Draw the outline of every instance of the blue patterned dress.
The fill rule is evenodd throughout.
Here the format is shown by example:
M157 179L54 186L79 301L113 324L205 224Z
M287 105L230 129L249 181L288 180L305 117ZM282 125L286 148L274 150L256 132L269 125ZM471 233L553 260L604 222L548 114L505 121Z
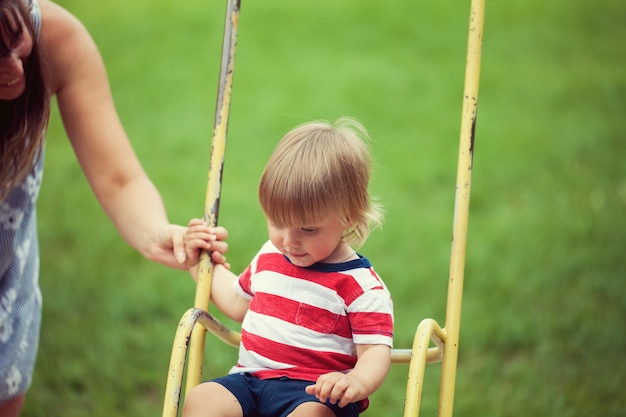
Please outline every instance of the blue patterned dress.
M41 182L43 170L43 154L35 166L23 182L10 191L4 200L0 200L0 404L27 391L30 386L38 347L42 299L38 281L39 271L39 253L36 216L36 202ZM36 0L25 0L30 7L33 20L38 32L40 27L40 14Z

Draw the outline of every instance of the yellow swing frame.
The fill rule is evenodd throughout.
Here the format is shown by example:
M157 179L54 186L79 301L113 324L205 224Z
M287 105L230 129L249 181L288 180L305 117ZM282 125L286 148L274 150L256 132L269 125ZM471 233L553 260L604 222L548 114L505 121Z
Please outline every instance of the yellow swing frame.
M449 275L445 326L441 327L434 319L426 318L419 322L411 349L392 349L392 362L409 365L403 417L417 417L419 413L426 363L442 362L438 416L451 417L453 413L454 391L456 378L467 232L475 129L482 44L485 0L471 0L463 100L453 223L453 234ZM201 382L203 357L207 330L227 344L238 347L241 334L226 327L208 313L213 267L209 254L203 253L201 257L194 307L186 311L180 321L175 335L166 385L162 417L177 417L182 394L183 376L187 364L186 392ZM219 85L206 196L204 221L212 225L217 225L227 129L231 96L235 53L239 20L240 0L228 0L225 23Z

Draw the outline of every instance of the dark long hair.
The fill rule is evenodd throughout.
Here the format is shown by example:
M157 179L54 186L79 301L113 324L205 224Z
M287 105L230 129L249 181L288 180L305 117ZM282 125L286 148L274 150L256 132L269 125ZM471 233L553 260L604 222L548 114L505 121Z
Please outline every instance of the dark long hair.
M17 98L13 100L0 100L0 201L4 199L10 190L22 181L32 169L40 156L45 132L49 118L50 108L50 94L45 82L43 61L39 47L38 36L30 16L30 11L22 0L0 0L0 57L8 56L11 48L11 43L22 36L24 31L28 31L33 40L33 49L25 65L25 76L26 84L25 91ZM22 21L24 26L19 26Z

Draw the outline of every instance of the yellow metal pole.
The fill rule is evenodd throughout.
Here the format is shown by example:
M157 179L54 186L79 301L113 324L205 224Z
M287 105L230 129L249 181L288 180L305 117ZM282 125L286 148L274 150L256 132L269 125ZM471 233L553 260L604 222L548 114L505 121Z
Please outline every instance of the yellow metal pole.
M183 374L189 346L189 339L194 327L196 324L201 310L189 309L180 320L174 340L166 384L163 411L162 417L177 417L180 403L182 386Z
M238 346L240 339L240 334L232 331L223 325L209 314L206 310L198 308L190 308L183 316L180 321L174 340L166 384L163 412L162 417L177 417L179 408L181 396L183 375L186 361L189 351L189 344L191 335L195 328L200 327L209 330L224 342L232 346Z
M446 417L452 417L458 353L462 297L468 220L476 118L484 17L484 0L471 0L466 67L457 175L454 213L453 234L445 327L446 341L444 349L440 390L439 416Z
M227 131L231 98L235 53L239 20L240 0L228 0L225 22L220 74L210 162L206 195L204 220L211 226L217 225ZM201 326L195 326L192 336L190 348L186 392L201 382L206 329ZM201 254L194 307L208 311L213 270L210 254L205 252Z
M419 413L426 364L432 362L440 361L443 354L445 339L445 334L436 321L432 319L424 319L419 325L416 331L411 351L412 353L410 358L404 410L403 417L416 417ZM432 340L437 346L434 348L429 347Z

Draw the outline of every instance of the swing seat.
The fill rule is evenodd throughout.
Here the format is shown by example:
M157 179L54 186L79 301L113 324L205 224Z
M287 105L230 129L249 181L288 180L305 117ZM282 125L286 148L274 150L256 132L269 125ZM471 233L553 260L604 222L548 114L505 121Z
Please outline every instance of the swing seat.
M204 309L198 308L189 308L180 320L175 336L166 387L163 417L177 417L183 389L184 370L191 350L190 345L194 332L200 332L202 339L206 330L211 333L222 342L235 348L239 346L242 334L229 328ZM409 372L407 385L404 417L418 416L419 407L426 364L443 361L446 342L446 333L434 319L427 318L420 322L415 335L412 349L391 349L391 361L395 364L409 364ZM190 381L188 374L187 391L199 382Z

